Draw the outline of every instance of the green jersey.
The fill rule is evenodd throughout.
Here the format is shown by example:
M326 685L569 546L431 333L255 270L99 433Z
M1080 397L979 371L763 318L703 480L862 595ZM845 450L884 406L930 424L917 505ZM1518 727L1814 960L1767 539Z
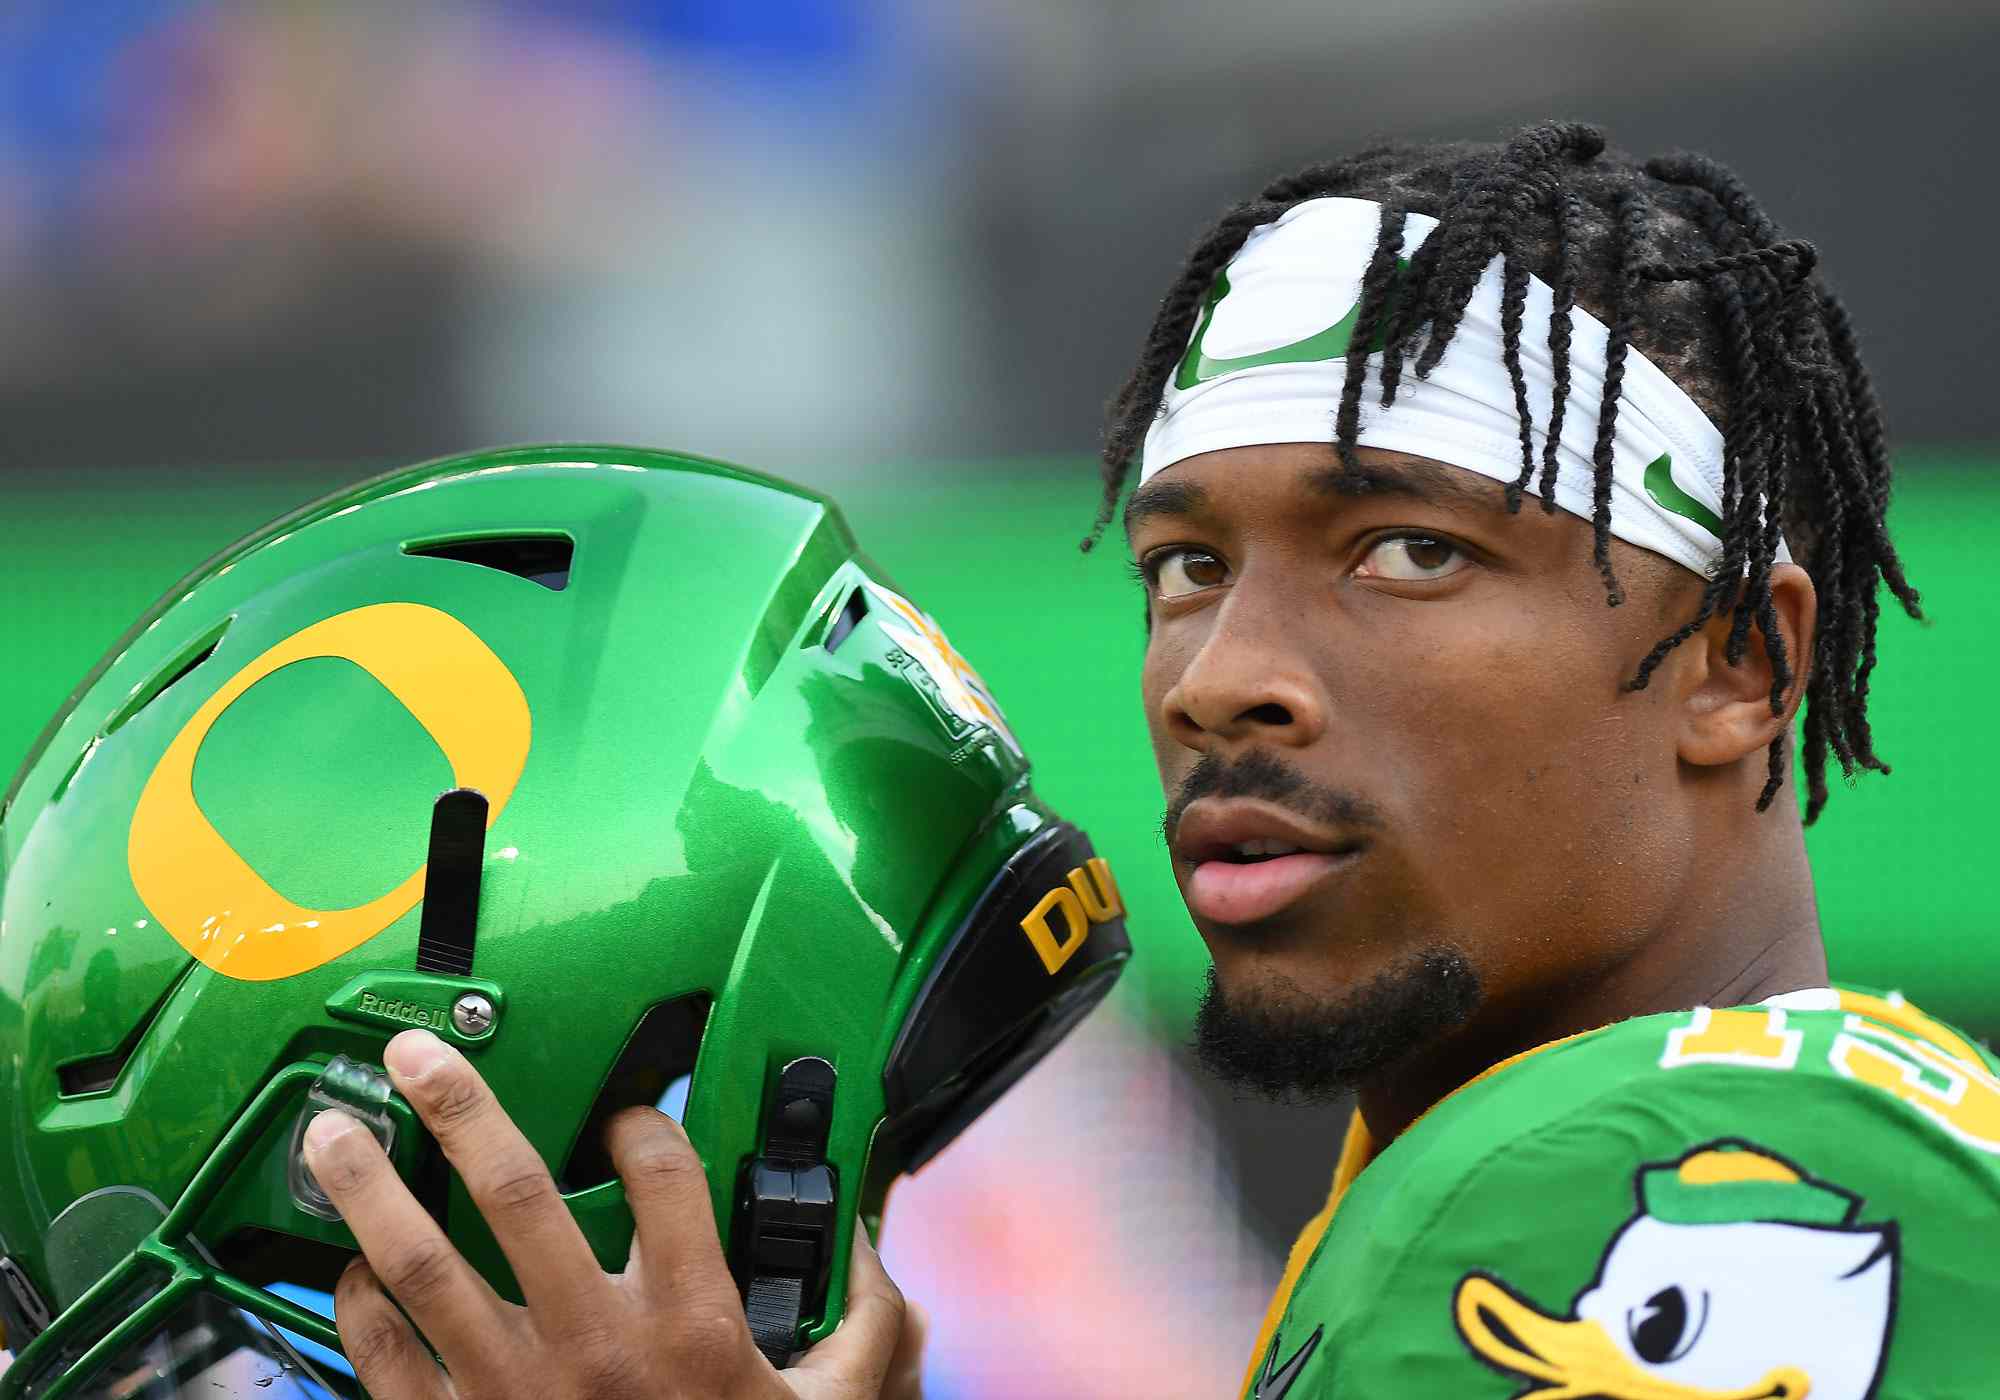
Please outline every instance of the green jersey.
M1374 1158L1358 1121L1327 1209L1302 1235L1245 1382L1245 1400L1379 1400L1386 1396L1464 1400L1942 1400L2000 1395L2000 1061L1897 998L1818 990L1747 1007L1650 1015L1552 1044L1499 1066L1444 1100Z

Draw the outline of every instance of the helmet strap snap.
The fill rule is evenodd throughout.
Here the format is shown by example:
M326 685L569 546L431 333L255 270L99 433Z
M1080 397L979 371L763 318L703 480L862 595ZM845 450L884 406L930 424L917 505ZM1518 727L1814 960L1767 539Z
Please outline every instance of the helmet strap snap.
M836 1072L827 1059L803 1056L785 1065L765 1115L762 1152L745 1169L734 1238L747 1315L755 1343L774 1367L783 1368L797 1347L800 1320L817 1313L824 1301L836 1219L837 1181L826 1157Z

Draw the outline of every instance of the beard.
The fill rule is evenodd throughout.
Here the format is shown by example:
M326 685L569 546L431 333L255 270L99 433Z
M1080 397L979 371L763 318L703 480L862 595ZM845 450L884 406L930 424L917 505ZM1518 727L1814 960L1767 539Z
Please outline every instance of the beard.
M1334 997L1314 997L1288 978L1273 974L1249 988L1225 995L1212 966L1194 1027L1193 1047L1200 1064L1217 1078L1278 1102L1317 1103L1350 1097L1364 1079L1466 1022L1481 997L1477 975L1462 952L1446 944L1424 949L1358 987Z

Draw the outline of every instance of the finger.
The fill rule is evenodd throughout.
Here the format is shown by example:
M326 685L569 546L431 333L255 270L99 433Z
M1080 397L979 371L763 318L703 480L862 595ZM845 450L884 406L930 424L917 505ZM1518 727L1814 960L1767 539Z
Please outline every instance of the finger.
M407 1097L459 1174L512 1266L530 1309L542 1315L560 1336L599 1315L609 1300L610 1283L556 1189L548 1168L465 1057L426 1029L400 1033L385 1050L385 1063L398 1089Z
M887 1274L858 1221L850 1261L845 1315L833 1335L810 1349L793 1369L818 1382L817 1394L873 1397L881 1394L904 1329L906 1304L901 1292Z
M344 1111L326 1110L308 1125L304 1142L307 1165L356 1238L377 1278L394 1294L429 1339L446 1357L477 1357L489 1346L496 1331L505 1327L502 1302L467 1263L410 1193L372 1136Z
M607 1128L606 1141L624 1187L635 1219L634 1254L642 1256L641 1287L649 1299L683 1313L691 1303L711 1308L725 1301L740 1312L736 1286L721 1252L709 1184L699 1156L679 1125L662 1113L639 1107L618 1114Z
M452 1392L445 1376L406 1319L397 1311L364 1258L357 1257L342 1274L334 1291L335 1319L344 1352L362 1384L376 1400L449 1400Z
M918 1303L906 1299L903 1327L882 1388L882 1400L922 1400L922 1378L923 1356L930 1328L928 1312Z

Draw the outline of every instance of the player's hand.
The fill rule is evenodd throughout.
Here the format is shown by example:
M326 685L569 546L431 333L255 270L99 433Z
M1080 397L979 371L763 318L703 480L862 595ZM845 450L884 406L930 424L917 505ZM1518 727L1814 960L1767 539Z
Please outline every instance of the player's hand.
M632 1109L613 1120L607 1137L637 1224L630 1260L620 1275L600 1268L542 1161L465 1058L428 1031L411 1030L391 1041L384 1058L390 1074L456 1169L516 1272L527 1306L507 1303L472 1269L407 1189L371 1135L338 1110L320 1114L307 1129L306 1161L365 1251L344 1273L335 1291L336 1320L345 1352L374 1400L651 1400L866 1400L914 1397L921 1328L860 1231L856 1230L845 1317L837 1332L780 1373L756 1349L718 1239L702 1164L678 1124L651 1109Z

